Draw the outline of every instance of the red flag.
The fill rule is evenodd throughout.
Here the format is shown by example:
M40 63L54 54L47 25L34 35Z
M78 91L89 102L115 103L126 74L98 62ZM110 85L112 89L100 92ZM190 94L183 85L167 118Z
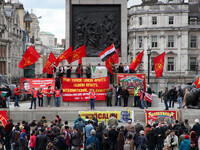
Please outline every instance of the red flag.
M7 115L7 111L5 109L4 111L0 111L0 121L2 121L2 126L3 124L4 128L7 123L8 118Z
M82 64L82 58L80 59L79 60L78 64Z
M119 63L119 49L115 50L117 51L117 53L111 56L112 62L112 63L116 64Z
M199 88L200 88L200 75L194 83L198 89Z
M148 103L152 103L152 95L148 93L145 93L145 101L150 102Z
M153 59L154 63L154 68L156 75L157 79L158 78L162 76L164 66L165 52L159 55Z
M22 69L26 67L27 66L29 66L33 64L38 61L38 58L36 58L37 56L36 57L32 55L29 51L26 51L23 56L23 57L18 66L18 67Z
M72 45L71 47L64 51L57 59L55 63L56 68L59 64L59 63L68 58L68 57L72 52Z
M134 70L135 70L138 64L140 64L143 56L144 50L142 52L138 54L132 62L129 67L129 69Z
M51 52L46 63L44 68L43 69L42 73L45 73L56 60L56 58L52 52Z
M115 47L113 43L112 45L107 48L102 52L99 54L99 58L100 57L102 61L104 61L111 57L113 55L117 53Z
M77 49L71 52L73 53L69 54L70 55L66 58L69 64L72 63L72 62L77 60L83 57L86 57L86 52L85 45L82 46Z
M33 46L32 45L25 51L28 52L32 55L37 58L37 59L41 57L37 52Z
M112 76L113 74L112 65L112 61L111 57L109 58L105 61L105 65L108 70Z

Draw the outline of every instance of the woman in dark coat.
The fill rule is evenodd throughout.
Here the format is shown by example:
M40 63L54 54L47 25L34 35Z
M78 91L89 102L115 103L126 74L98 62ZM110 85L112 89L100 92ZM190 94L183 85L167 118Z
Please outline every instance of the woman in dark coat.
M77 129L75 129L71 136L71 145L74 146L74 150L80 150L82 143L81 138L81 134L79 130Z
M140 132L140 136L138 138L138 145L137 150L146 150L147 146L147 139L144 135L144 131L142 129Z
M118 150L123 150L125 140L124 133L122 130L120 130L117 138L117 144Z
M129 92L126 87L125 87L123 91L122 92L122 96L124 100L124 107L127 107L128 106L128 102Z

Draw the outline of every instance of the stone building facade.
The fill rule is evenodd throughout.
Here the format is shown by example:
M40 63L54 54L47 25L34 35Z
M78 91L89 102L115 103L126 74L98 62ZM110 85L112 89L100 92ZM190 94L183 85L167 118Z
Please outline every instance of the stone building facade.
M1 20L0 24L1 28L0 33L0 57L0 72L7 78L9 83L13 82L20 79L18 78L23 75L23 70L18 69L18 65L22 57L23 52L22 49L22 31L19 24L19 16L14 5L11 3L6 3L3 1L1 1L0 8L1 13L0 14L0 20Z
M151 50L150 71L150 85L152 86L153 90L157 92L164 89L164 87L170 87L173 85L191 84L194 77L198 74L199 67L200 53L199 55L200 45L197 44L200 40L200 30L199 21L199 16L196 14L199 14L199 5L195 5L200 3L197 2L193 5L195 6L197 12L193 12L193 16L197 15L198 17L191 17L191 10L192 8L190 3L185 3L181 1L171 1L167 3L149 0L145 0L142 4L130 7L128 11L128 18L129 23L128 28L128 35L129 51L133 60L137 54L143 50L145 50L143 58L143 64L145 72L147 74L148 66L148 61L147 50L149 46ZM156 78L154 70L153 62L153 58L164 52L166 53L165 58L165 62L163 76L159 78ZM197 22L190 22L195 20Z

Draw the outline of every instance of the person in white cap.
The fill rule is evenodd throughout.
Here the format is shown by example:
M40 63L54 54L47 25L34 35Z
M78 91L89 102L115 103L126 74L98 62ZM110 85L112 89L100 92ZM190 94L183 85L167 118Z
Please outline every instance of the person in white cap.
M147 146L147 139L145 135L144 137L144 130L142 130L138 133L141 133L139 134L140 136L138 138L138 145L137 150L146 150Z
M135 126L132 125L132 121L130 120L128 120L128 122L126 126L125 127L126 130L130 131L131 128Z
M200 132L200 128L199 119L195 119L195 124L193 126L192 131L195 131L197 137L199 140Z

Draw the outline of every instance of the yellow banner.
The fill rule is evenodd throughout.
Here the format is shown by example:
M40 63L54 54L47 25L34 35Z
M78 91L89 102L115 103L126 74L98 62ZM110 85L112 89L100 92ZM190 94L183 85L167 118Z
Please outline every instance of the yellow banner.
M80 111L79 113L84 120L87 115L91 121L92 119L92 115L96 115L95 116L98 120L99 122L103 121L108 122L108 119L112 116L110 115L114 113L115 117L117 118L118 122L126 123L128 120L132 120L133 123L134 121L134 113L135 112L131 111L127 110L129 111Z

